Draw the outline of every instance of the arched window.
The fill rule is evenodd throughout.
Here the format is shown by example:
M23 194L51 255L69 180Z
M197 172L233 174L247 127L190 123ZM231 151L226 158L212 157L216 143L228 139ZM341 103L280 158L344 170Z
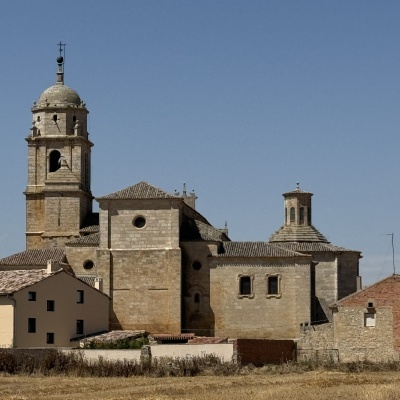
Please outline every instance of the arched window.
M290 220L291 224L293 222L294 224L295 220L295 209L296 208L292 207L290 209Z
M285 207L285 224L289 223L288 222L288 209L289 208Z
M300 207L300 224L304 224L304 207Z
M49 158L49 172L53 172L57 171L60 167L60 163L59 163L61 155L60 151L54 150L50 153Z
M195 293L194 298L194 302L196 303L200 303L200 295L199 293Z

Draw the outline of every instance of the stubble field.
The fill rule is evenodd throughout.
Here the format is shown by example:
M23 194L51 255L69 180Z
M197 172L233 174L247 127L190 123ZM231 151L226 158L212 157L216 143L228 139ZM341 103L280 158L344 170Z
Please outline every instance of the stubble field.
M139 377L125 378L93 378L26 376L10 376L4 375L0 377L0 399L78 399L82 400L119 399L165 400L172 399L209 400L213 399L224 400L259 400L263 399L286 400L298 399L305 400L363 399L374 400L394 400L400 399L400 372L374 372L352 373L316 371L297 374L288 373L283 375L252 373L247 375L229 376L168 377L162 378Z

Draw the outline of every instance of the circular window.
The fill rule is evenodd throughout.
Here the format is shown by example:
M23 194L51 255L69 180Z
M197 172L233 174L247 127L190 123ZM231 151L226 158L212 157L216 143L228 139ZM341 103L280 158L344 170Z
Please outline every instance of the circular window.
M201 263L197 261L194 261L192 264L192 268L195 270L200 270L201 268Z
M88 260L84 262L83 266L85 270L90 270L94 268L94 264L92 260Z
M146 223L146 219L140 215L133 220L133 224L135 227L140 229L141 228L145 227Z

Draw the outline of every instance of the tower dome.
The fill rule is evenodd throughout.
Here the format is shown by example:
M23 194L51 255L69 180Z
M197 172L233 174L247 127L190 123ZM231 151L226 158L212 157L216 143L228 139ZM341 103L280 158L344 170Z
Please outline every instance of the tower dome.
M75 105L79 106L81 103L80 97L77 92L62 83L56 83L56 84L48 88L41 94L37 103L36 102L37 106L43 106L66 105Z
M85 105L76 91L69 87L64 84L64 57L61 56L62 49L61 46L63 46L60 41L60 55L57 59L57 66L58 64L56 84L46 89L40 96L38 101L34 103L32 111L36 111L48 108L60 107L75 107L80 106L81 108L85 108Z

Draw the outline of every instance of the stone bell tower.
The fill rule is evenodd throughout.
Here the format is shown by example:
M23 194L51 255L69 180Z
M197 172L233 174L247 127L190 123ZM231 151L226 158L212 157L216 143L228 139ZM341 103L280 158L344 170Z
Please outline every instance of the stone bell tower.
M82 227L84 220L92 211L92 196L90 186L91 162L91 148L93 144L88 140L87 121L88 111L85 104L74 90L64 85L64 59L62 55L65 45L60 43L60 54L57 60L58 68L56 76L56 84L46 89L32 107L33 120L30 134L26 139L28 143L28 181L25 193L26 197L26 246L28 250L55 247L63 247L65 242L79 236L79 231Z

